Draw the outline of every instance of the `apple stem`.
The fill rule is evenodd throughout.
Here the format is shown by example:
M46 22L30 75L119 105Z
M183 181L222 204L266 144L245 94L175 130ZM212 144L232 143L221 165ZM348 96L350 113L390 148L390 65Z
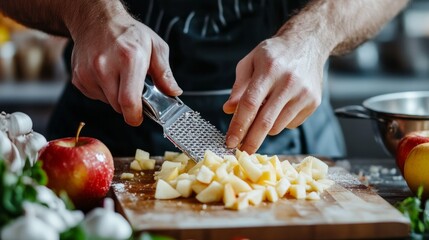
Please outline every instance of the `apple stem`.
M75 145L77 145L79 138L80 133L85 124L84 122L80 122L79 127L78 127L76 136L75 141Z

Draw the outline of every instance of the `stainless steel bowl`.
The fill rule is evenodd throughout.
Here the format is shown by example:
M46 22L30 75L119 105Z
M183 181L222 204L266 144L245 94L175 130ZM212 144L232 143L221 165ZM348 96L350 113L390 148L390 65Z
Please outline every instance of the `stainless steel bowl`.
M403 92L380 95L366 99L362 105L353 105L340 108L335 110L336 115L341 117L367 119L373 120L373 124L376 141L380 143L392 156L396 156L396 147L401 138L411 132L425 130L429 130L429 91L413 91L411 92Z

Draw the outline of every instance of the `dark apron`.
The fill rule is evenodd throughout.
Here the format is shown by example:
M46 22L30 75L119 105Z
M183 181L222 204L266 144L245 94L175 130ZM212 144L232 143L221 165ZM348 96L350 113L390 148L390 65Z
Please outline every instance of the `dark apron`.
M235 78L235 68L237 63L241 59L263 40L272 36L286 20L289 13L302 7L298 1L262 0L154 0L129 0L126 5L135 17L156 31L170 45L170 61L174 76L184 92L180 99L225 133L228 128L231 116L223 113L222 108L229 94L208 94L204 91L231 89ZM162 128L147 117L141 126L137 127L128 126L121 115L116 113L110 106L101 102L88 99L69 82L54 112L49 125L47 138L52 139L74 135L79 122L83 121L87 122L82 134L100 139L108 146L114 156L133 156L137 147L143 149L154 155L162 155L166 150L177 151L173 144L163 137ZM319 154L329 156L344 156L344 145L341 132L328 100L328 95L326 91L320 108L298 129L286 130L274 137L267 137L258 152L268 154ZM66 60L69 66L72 48L70 43L65 52Z

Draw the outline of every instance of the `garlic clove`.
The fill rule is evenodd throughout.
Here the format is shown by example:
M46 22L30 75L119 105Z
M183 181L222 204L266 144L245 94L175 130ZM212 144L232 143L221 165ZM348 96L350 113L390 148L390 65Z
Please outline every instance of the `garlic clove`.
M28 202L24 202L24 208L27 212L31 211L35 216L44 222L58 232L62 232L68 229L67 225L63 220L61 216L55 210L47 208L46 206L40 204Z
M132 228L124 217L113 210L113 202L110 198L106 198L105 201L106 208L97 208L88 213L83 223L83 227L88 236L93 238L110 239L127 239L131 236L132 232Z
M12 151L12 144L10 140L7 136L3 131L0 131L0 159L8 159Z
M28 214L18 218L1 229L1 233L0 238L3 240L24 240L28 239L37 240L59 240L59 233L50 226L32 214Z
M52 190L45 186L39 185L35 187L37 192L37 200L44 204L45 204L50 208L56 210L61 210L66 209L66 207L64 201L59 198Z
M24 146L24 151L25 155L29 158L32 164L33 164L37 161L38 157L38 153L41 148L47 144L47 140L46 139L42 134L36 132L32 132L26 135L26 140Z
M66 209L60 209L62 210L58 210L58 213L61 217L64 222L67 226L69 228L70 228L74 227L83 221L84 217L85 217L83 212L78 210L71 211Z
M8 121L8 127L9 137L14 138L17 136L22 135L29 133L32 129L33 125L31 118L26 114L21 112L15 112L11 114L10 115Z

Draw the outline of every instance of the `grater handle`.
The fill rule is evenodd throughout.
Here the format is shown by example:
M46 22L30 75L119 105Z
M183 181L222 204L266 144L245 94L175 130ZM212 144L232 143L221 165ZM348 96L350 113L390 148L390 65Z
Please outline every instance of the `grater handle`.
M145 84L145 88L144 88L142 96L142 100L144 107L143 112L153 120L161 125L165 124L165 116L173 109L184 104L178 97L171 97L166 95L159 91L153 83L149 84L147 79L144 84Z

